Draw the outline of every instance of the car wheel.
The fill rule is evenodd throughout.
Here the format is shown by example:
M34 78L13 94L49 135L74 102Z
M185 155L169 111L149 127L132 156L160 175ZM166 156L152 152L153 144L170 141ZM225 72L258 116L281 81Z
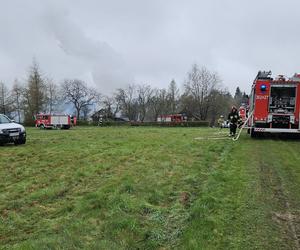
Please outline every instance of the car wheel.
M17 140L13 143L16 145L21 145L26 143L26 138L22 138Z

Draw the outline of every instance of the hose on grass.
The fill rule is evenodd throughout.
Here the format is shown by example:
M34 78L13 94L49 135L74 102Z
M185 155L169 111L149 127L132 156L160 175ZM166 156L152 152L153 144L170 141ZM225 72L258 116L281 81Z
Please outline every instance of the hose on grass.
M246 126L249 120L252 116L253 115L253 111L252 111L246 120L243 124L238 133L237 136L233 137L232 139L233 141L237 141L239 138L242 131Z

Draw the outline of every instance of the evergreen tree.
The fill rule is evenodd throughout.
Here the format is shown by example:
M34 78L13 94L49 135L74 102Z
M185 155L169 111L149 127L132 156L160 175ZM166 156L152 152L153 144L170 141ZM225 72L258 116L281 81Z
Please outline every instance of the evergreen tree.
M235 105L240 106L243 98L243 94L240 89L241 88L237 87L235 92L234 99Z
M177 112L178 101L179 95L179 90L176 83L174 79L170 82L168 89L168 94L169 108L169 113L174 114Z
M46 91L45 82L43 78L38 65L36 61L34 60L29 73L27 85L24 92L25 118L25 123L28 124L32 124L34 120L35 115L44 111L45 106L46 102Z

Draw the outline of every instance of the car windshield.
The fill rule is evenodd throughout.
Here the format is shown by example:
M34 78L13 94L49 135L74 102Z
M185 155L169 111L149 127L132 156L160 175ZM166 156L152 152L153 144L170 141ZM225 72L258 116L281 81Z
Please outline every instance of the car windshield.
M0 124L10 123L11 122L6 116L2 115L0 115Z

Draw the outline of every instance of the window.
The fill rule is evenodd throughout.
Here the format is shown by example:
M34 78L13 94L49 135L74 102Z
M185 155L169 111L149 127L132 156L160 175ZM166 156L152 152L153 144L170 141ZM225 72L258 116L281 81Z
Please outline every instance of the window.
M0 124L10 123L11 122L6 116L2 115L0 115Z

